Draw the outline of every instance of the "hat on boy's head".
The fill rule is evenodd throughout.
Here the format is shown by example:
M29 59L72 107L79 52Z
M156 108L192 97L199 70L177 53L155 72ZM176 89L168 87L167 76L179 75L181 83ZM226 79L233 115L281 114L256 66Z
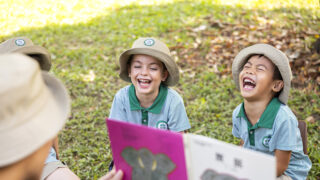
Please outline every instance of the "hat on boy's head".
M15 52L20 53L22 53L35 58L39 63L42 70L44 70L49 71L51 67L51 60L50 53L44 48L43 47L34 45L32 41L28 38L24 37L15 37L17 38L12 38L5 41L0 44L0 54L11 53Z
M255 44L257 45L250 46L240 51L238 55L235 58L232 65L232 70L233 78L238 89L240 88L239 85L239 75L244 65L247 61L249 57L255 54L260 54L265 56L272 61L279 70L281 74L282 78L284 82L284 86L279 96L279 99L282 103L287 104L289 92L290 91L292 75L291 69L289 63L289 61L287 57L284 53L270 45L266 44Z
M172 86L178 83L179 79L179 72L177 64L175 62L172 57L171 57L169 48L162 42L161 41L154 38L150 38L149 37L145 38L140 38L135 41L132 46L132 48L127 50L121 54L119 59L120 67L120 78L128 82L132 82L129 76L128 75L128 62L131 56L131 55L138 54L148 55L153 57L159 60L164 63L169 73L168 77L164 83L169 86Z
M0 151L0 167L6 166L19 161L33 153L46 143L54 138L63 127L70 111L70 100L66 89L60 81L46 72L40 70L38 63L26 55L20 54L5 54L0 56L0 142L1 146Z

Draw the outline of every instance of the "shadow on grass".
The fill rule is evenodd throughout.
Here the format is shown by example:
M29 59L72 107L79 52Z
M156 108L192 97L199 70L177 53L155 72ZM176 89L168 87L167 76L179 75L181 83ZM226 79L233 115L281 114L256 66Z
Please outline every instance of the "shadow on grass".
M299 49L300 57L293 59L293 62L306 58L313 62L309 41L314 39L314 34L319 28L320 21L319 12L315 13L306 9L282 8L265 11L258 9L252 10L239 6L235 7L193 2L179 2L160 6L143 6L131 5L110 11L108 16L95 17L90 21L73 25L50 25L37 29L31 28L22 30L5 37L0 37L1 41L16 36L26 36L32 39L35 44L44 46L52 53L53 61L53 72L64 81L69 90L73 100L71 117L65 128L59 136L61 146L62 158L67 162L71 169L83 179L95 179L101 176L106 172L111 156L104 118L108 116L114 93L127 84L118 79L118 71L117 58L122 51L130 47L133 41L139 37L146 36L158 37L168 44L184 73L179 84L175 89L183 96L192 126L191 132L204 135L233 143L239 142L231 134L231 117L232 111L241 101L240 95L235 89L230 76L231 63L236 54L243 48L251 44L262 42L276 45L280 44L282 49L290 48L296 53ZM291 100L292 109L296 111L299 119L304 119L314 114L319 114L320 100L315 91L304 94L299 90L295 90ZM310 179L320 177L320 158L319 139L312 137L319 137L319 120L314 124L309 124L309 147L310 157L313 162L313 167L310 173ZM311 84L316 85L314 79L305 77ZM230 95L235 100L230 102ZM297 76L301 73L299 69ZM311 99L315 101L310 104Z

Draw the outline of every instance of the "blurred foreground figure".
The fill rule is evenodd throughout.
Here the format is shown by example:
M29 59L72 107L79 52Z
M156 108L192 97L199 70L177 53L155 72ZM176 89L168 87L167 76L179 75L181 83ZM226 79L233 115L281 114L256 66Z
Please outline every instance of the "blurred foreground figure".
M5 54L0 56L0 142L1 146L0 151L0 180L40 180L46 158L48 157L48 153L59 131L63 128L70 111L70 100L66 89L60 81L46 72L40 70L38 63L31 58L21 54ZM123 175L122 171L112 171L100 179L103 180L121 180ZM65 179L67 176L57 176L56 174L55 179Z
M20 53L28 56L35 60L39 63L41 70L46 71L50 70L52 65L51 60L50 53L44 48L40 46L34 45L30 39L26 37L15 37L8 40L0 44L0 54L13 53ZM41 179L53 180L55 179L64 180L62 179L71 180L78 180L79 178L63 163L59 159L58 150L59 152L58 141L58 137L53 139L53 144L50 150L49 156L47 157Z
M1 146L0 153L0 179L24 179L28 180L35 179L40 179L44 164L46 158L54 140L59 132L64 126L70 110L70 104L69 97L65 88L60 81L46 72L40 70L38 63L31 58L21 54L5 54L0 56L0 142Z

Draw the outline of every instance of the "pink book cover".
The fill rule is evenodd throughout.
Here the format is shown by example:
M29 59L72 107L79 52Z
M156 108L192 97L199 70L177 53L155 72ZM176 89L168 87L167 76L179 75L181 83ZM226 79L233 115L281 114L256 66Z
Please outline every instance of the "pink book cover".
M106 121L114 162L117 169L121 169L124 173L124 180L141 180L145 179L160 180L169 179L173 180L182 179L187 179L187 175L185 158L183 140L182 134L178 133L135 124L110 119L106 119Z

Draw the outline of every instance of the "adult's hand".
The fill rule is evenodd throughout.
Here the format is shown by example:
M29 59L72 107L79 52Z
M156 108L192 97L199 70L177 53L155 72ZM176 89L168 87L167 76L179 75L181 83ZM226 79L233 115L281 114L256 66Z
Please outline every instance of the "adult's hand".
M122 180L123 176L123 172L120 170L119 169L116 173L115 167L114 169L99 179L100 180Z

